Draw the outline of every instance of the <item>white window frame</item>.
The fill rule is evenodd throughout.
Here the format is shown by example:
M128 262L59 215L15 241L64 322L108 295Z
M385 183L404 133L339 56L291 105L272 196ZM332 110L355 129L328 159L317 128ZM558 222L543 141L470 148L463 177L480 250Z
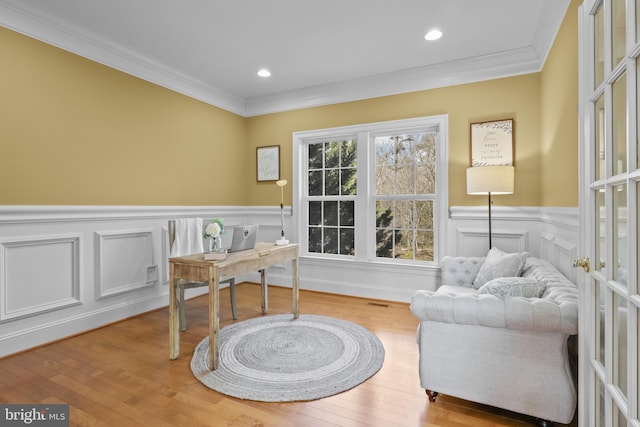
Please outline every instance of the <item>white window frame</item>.
M293 133L292 144L293 167L292 172L292 193L293 227L296 239L300 246L300 257L399 264L404 263L427 265L439 265L440 258L446 253L446 244L448 209L448 115L439 115L416 118L381 122L298 132ZM434 262L384 258L376 258L375 225L375 195L369 193L375 190L375 150L373 146L373 137L386 132L408 133L429 128L438 130L438 137L436 143L436 188L434 216ZM306 169L308 153L307 147L309 143L343 139L346 138L357 138L357 167L358 193L355 198L355 256L313 253L308 252L307 226L308 222L308 207L305 197L308 180ZM366 232L362 232L362 224L365 224ZM358 208L364 205L366 209Z

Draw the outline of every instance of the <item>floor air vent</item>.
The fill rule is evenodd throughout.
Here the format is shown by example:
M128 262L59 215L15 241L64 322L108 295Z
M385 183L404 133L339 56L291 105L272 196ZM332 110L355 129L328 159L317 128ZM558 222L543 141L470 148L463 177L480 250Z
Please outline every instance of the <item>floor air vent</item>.
M368 305L387 308L389 307L389 304L384 303L372 302L368 302Z

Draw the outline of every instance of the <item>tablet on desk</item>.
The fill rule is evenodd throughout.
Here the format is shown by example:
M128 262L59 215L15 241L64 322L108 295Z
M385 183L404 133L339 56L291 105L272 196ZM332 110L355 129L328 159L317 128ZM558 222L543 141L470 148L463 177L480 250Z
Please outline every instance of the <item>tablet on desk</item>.
M231 246L228 252L236 252L244 250L253 249L255 245L258 229L258 225L246 225L242 226L238 226L234 227L234 231Z

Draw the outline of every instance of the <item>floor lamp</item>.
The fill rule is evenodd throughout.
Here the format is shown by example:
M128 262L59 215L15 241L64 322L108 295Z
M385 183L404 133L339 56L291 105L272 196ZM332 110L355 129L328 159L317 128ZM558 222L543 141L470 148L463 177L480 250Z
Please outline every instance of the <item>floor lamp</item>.
M467 194L474 195L488 195L488 212L489 234L489 249L492 248L491 208L492 204L492 195L512 194L514 190L514 166L481 166L467 168L466 172L467 180Z
M281 246L286 245L290 242L285 238L284 225L284 186L286 186L288 180L276 180L276 185L280 187L281 193L281 200L280 204L281 216L281 237L275 243L276 245Z

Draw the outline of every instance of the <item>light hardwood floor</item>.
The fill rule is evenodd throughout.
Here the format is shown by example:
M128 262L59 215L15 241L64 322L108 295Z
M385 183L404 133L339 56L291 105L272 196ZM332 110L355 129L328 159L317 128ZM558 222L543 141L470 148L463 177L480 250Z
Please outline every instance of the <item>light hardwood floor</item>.
M70 405L71 425L86 426L290 426L444 426L448 427L471 426L485 427L534 425L533 418L441 395L435 403L429 403L418 379L418 351L415 339L417 320L410 313L408 304L371 300L305 291L300 291L300 313L331 316L360 324L376 334L385 346L385 361L381 370L360 386L335 396L309 402L269 403L246 401L228 397L206 388L192 376L189 365L194 348L207 334L207 296L194 298L186 302L188 330L181 333L181 349L179 359L171 361L168 357L168 308L153 311L80 335L0 359L0 403L66 403ZM244 283L236 286L239 321L260 315L259 285ZM291 289L269 287L269 314L289 313L291 309ZM221 290L221 327L232 323L228 289Z

